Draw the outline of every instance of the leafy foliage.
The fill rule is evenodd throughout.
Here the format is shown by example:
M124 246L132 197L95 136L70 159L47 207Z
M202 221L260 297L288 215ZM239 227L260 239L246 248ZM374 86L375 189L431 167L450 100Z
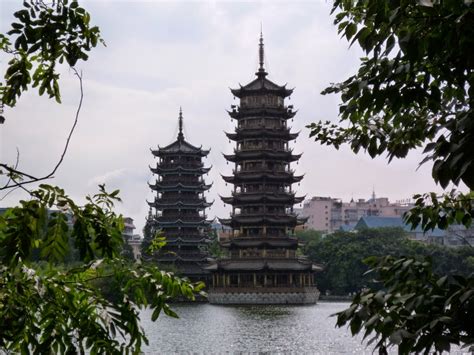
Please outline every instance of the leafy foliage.
M98 194L88 198L85 206L78 206L59 188L41 184L39 191L34 192L32 201L20 201L20 206L9 209L0 217L0 302L0 350L29 353L42 353L52 351L56 353L139 353L147 338L139 324L139 307L149 307L153 309L152 320L156 320L161 312L173 317L177 316L170 308L167 302L173 297L184 297L192 300L204 285L198 284L194 285L152 265L130 263L121 257L123 220L113 212L114 201L119 201L118 190L108 194L102 185ZM79 253L81 262L76 266L61 264L69 252L68 237L69 233ZM118 285L114 299L107 298L101 288L97 286L97 280L105 280ZM34 249L39 249L42 263L33 262L32 258ZM53 207L59 208L48 217L48 210ZM67 224L67 215L71 215L72 227Z
M335 0L332 10L338 30L352 44L357 42L367 55L361 62L358 72L341 83L335 84L323 91L323 94L336 93L341 95L342 103L339 110L340 121L344 126L322 121L308 125L316 141L339 148L343 144L348 144L356 154L363 148L372 158L386 153L389 159L406 157L409 151L424 146L425 157L421 163L432 162L432 176L444 189L451 183L458 185L461 181L474 190L474 71L474 8L469 1L391 1L364 0L356 1ZM440 206L439 213L422 215L422 209L415 209L409 221L413 222L420 218L430 219L425 225L445 227L450 218L443 218L449 211L449 204L433 202ZM463 213L470 216L474 215L474 201L471 194L458 196L462 200L469 199L470 203L463 202Z
M217 259L220 258L227 256L228 251L226 249L222 248L218 239L218 235L216 230L212 229L210 229L208 233L210 239L210 243L208 245L208 249L210 256Z
M419 1L335 0L332 11L340 34L352 43L357 43L366 53L356 74L324 90L323 94L336 93L341 95L342 103L339 110L340 125L321 121L308 126L316 141L338 148L347 143L355 153L365 150L372 158L386 153L389 160L406 157L410 150L423 147L425 156L421 163L432 163L432 178L445 189L451 183L457 186L462 182L474 190L474 51L474 8L470 1ZM460 276L440 277L432 273L430 264L411 259L386 257L381 259L369 259L369 264L380 274L381 286L358 292L350 308L338 314L338 326L350 323L353 334L359 333L364 326L367 335L374 333L380 353L386 353L387 346L397 344L401 353L407 353L411 351L428 353L433 346L438 351L449 350L449 344L474 344L472 322L474 285L471 277L466 279ZM460 223L469 228L474 214L474 197L472 193L453 192L440 197L433 193L415 196L416 205L406 216L406 221L414 227L420 225L424 231L437 227L445 229L451 224Z
M414 228L421 224L422 230L427 231L433 229L438 225L442 230L453 224L462 224L468 228L472 225L472 221L474 214L474 191L464 194L453 191L443 196L443 199L438 199L435 193L419 195L415 195L415 207L408 212L405 217L406 221Z
M79 60L88 60L88 52L99 43L105 44L100 36L99 28L90 24L91 15L75 0L57 0L52 2L46 2L42 0L24 0L22 9L14 13L16 19L7 35L0 34L0 50L12 56L5 73L5 83L0 83L0 101L9 106L13 107L23 91L27 90L30 86L37 87L40 95L47 93L50 98L55 98L57 102L61 101L59 85L59 74L57 70L57 65L65 62L73 68Z
M369 274L376 274L377 280L383 284L383 289L378 291L367 289L356 295L351 306L347 309L337 314L337 326L343 326L348 324L353 335L365 330L364 338L373 336L368 343L376 342L375 348L382 354L386 354L388 347L397 345L400 354L417 353L421 352L428 354L434 348L437 352L450 351L450 344L474 346L474 324L471 320L474 316L474 277L449 276L440 277L433 273L429 259L423 261L407 258L396 258L389 256L380 258L370 258L365 261L371 268Z
M435 271L439 274L462 274L467 276L474 271L474 265L469 258L474 258L474 249L466 247L458 248L450 248L438 245L426 244L408 239L406 233L400 228L381 228L379 229L369 229L358 231L354 233L346 232L337 232L324 238L314 238L305 245L303 252L314 262L321 263L324 267L323 271L317 274L318 287L323 293L327 291L333 294L342 295L359 292L363 288L370 287L378 290L382 285L372 282L372 276L365 273L370 269L362 260L374 256L381 257L387 255L395 257L410 257L419 258L428 257L432 258Z

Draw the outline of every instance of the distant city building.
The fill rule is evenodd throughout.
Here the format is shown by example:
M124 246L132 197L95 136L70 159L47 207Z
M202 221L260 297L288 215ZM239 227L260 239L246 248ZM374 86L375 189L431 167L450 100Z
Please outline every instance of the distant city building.
M123 217L124 225L123 236L127 238L132 238L133 236L134 230L136 229L133 218L129 217Z
M445 230L442 230L438 228L424 232L420 226L412 230L410 225L405 224L402 217L392 217L366 216L361 218L353 228L353 230L362 230L368 228L375 228L398 227L404 229L411 239L432 244L438 244L452 247L469 245L474 247L474 228L467 228L461 225L452 225Z
M141 247L142 239L140 235L134 233L135 227L133 218L129 217L123 217L124 225L124 230L122 234L127 244L128 244L132 247L133 255L135 260L140 260L141 256Z
M216 232L218 241L223 242L228 241L228 240L232 235L232 228L217 222L215 222L211 224L211 228Z
M386 197L377 198L374 192L369 200L361 199L355 200L353 199L349 202L344 202L340 199L328 197L314 197L304 202L300 215L308 218L306 225L306 229L313 229L327 233L331 233L338 230L350 230L357 224L361 217L371 216L388 217L400 217L413 206L409 201L391 203Z

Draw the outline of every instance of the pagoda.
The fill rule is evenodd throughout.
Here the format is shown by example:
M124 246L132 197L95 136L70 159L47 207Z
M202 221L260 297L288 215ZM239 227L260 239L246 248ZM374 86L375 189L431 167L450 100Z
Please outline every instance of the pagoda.
M227 137L236 143L233 154L224 155L226 160L235 164L232 176L222 176L226 182L234 185L231 197L222 197L223 202L232 206L231 219L220 219L221 223L230 227L233 231L230 240L222 244L229 252L229 258L219 260L208 268L212 273L213 286L209 291L209 302L217 304L311 304L317 301L319 292L315 286L314 275L318 267L303 257L297 257L298 240L294 235L295 226L304 224L306 220L298 217L293 211L293 205L302 202L305 197L298 197L292 189L292 184L300 181L304 177L295 175L290 166L291 162L297 162L302 154L294 154L288 143L299 135L291 132L287 124L288 120L296 116L292 106L285 106L285 99L291 95L293 90L276 84L267 79L267 73L264 68L264 52L263 38L261 34L259 46L259 68L256 74L256 79L244 86L231 90L232 94L240 100L240 105L231 106L230 117L238 122L234 133L226 133Z
M193 281L206 281L210 273L203 268L208 262L209 256L206 246L209 242L208 233L210 226L210 221L206 220L205 209L213 204L206 201L204 194L211 186L204 182L203 175L209 173L210 167L203 167L202 158L208 156L209 150L204 150L189 143L185 140L183 132L183 118L182 111L180 108L179 117L179 132L176 141L164 147L160 147L156 150L152 150L152 154L159 159L155 168L150 168L157 178L154 184L149 184L150 188L157 193L154 201L148 203L156 212L147 218L152 219L151 223L153 232L160 230L168 243L156 254L156 259L160 264L172 265L178 273L189 278Z

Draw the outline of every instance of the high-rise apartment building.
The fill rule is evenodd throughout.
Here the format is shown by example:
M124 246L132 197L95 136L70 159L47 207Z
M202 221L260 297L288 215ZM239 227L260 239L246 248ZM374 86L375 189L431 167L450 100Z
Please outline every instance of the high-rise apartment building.
M378 198L373 194L371 198L367 200L363 199L354 200L353 198L350 202L344 202L340 199L336 198L316 196L304 202L300 215L308 218L305 229L312 229L324 232L329 233L342 229L349 229L355 226L361 217L369 216L400 217L414 205L400 202L392 203L386 197Z

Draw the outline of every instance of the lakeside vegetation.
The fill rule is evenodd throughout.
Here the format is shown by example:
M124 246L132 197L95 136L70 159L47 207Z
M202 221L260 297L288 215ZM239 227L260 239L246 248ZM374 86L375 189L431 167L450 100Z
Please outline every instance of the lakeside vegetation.
M407 234L402 228L379 228L377 229L369 229L353 232L347 232L339 231L323 237L321 233L313 230L300 231L296 234L305 244L302 248L302 253L306 255L314 262L322 265L325 269L316 275L317 285L323 294L328 293L334 295L346 295L358 292L368 286L380 289L382 285L373 282L374 276L365 274L371 268L363 262L367 258L375 256L379 257L389 255L395 257L412 257L422 261L427 257L431 259L434 272L440 275L452 275L457 274L467 276L474 271L474 247L459 247L455 248L434 244L429 244L409 239Z

